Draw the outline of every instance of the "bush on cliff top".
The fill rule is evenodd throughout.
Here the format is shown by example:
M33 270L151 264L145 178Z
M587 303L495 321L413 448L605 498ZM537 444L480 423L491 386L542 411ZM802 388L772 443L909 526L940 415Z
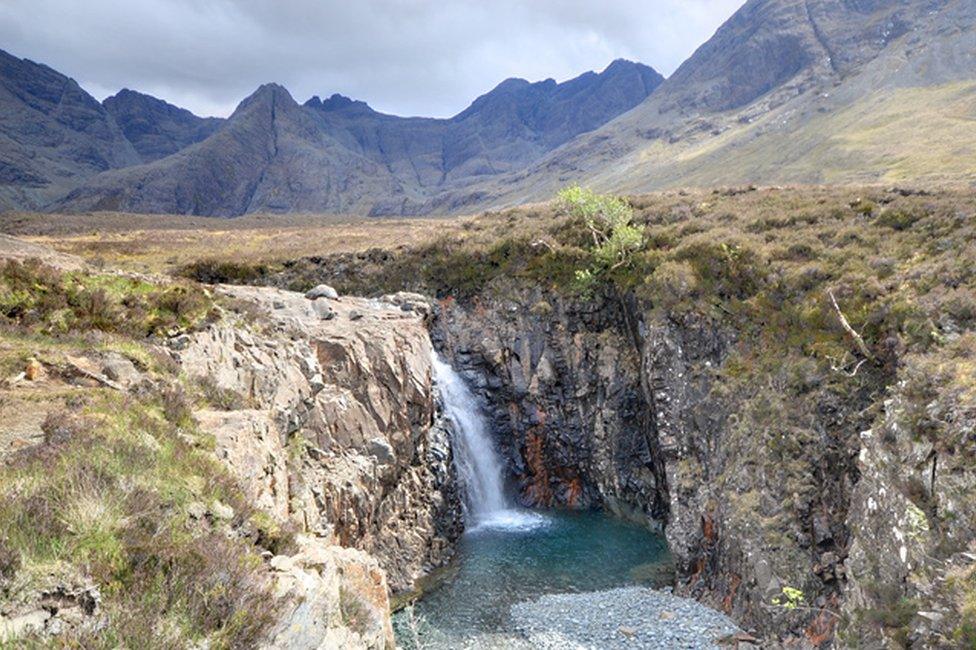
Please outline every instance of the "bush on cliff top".
M642 229L632 224L633 210L622 198L597 194L591 190L575 185L562 190L557 197L557 204L570 215L581 222L592 240L591 249L592 260L589 266L575 271L575 281L584 292L589 292L595 283L628 264L632 256L642 246Z
M46 266L38 260L17 261L11 260L0 266L0 321L25 330L55 335L73 332L103 331L132 336L145 336L166 331L173 328L188 328L203 321L213 307L213 302L199 286L188 284L155 285L139 279L118 275L65 272Z

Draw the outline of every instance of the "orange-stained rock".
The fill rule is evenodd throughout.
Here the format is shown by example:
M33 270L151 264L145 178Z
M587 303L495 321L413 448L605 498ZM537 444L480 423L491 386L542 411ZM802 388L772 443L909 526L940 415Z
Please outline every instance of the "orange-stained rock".
M37 359L31 358L27 363L25 369L25 378L30 381L36 381L42 379L44 375L44 370L42 364Z

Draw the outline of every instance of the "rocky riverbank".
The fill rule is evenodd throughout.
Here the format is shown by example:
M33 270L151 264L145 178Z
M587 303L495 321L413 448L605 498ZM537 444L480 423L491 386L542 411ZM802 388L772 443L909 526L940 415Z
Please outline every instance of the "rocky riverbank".
M713 650L720 647L719 642L733 639L740 631L733 621L726 616L691 599L676 596L667 591L630 587L589 593L546 595L534 601L518 604L512 607L514 626L526 639L531 647L543 650L608 650L661 649Z

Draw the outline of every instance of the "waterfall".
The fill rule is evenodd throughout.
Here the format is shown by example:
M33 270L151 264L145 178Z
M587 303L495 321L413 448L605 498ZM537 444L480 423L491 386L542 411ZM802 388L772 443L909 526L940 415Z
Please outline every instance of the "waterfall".
M433 360L434 375L442 397L444 413L453 425L453 452L455 465L464 490L465 504L468 513L476 519L481 519L487 514L507 510L510 506L504 495L501 462L489 436L485 420L476 398L460 376L435 353Z
M504 528L528 528L537 526L545 521L542 516L517 509L504 494L503 465L489 435L487 422L475 396L458 373L435 352L432 358L434 377L440 391L445 416L452 424L452 446L454 462L464 495L464 503L468 529L483 527Z

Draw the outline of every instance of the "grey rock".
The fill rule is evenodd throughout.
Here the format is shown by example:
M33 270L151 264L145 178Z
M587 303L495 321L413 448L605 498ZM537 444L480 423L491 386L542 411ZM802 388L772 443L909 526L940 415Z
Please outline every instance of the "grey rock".
M209 508L209 512L216 520L229 521L234 518L235 512L232 507L216 500L211 503Z
M186 349L190 345L191 341L190 337L186 334L182 334L171 338L166 342L169 348L176 351L181 351Z
M336 311L328 304L327 299L316 299L312 304L314 311L321 320L333 320L336 316Z
M315 300L318 298L339 299L339 294L335 289L329 285L325 284L319 284L307 292L306 292L305 297L310 300Z
M29 634L39 632L44 630L46 624L51 617L51 613L43 609L39 609L11 618L6 618L0 615L0 642L6 642L15 641Z
M114 353L109 353L103 362L102 367L103 374L110 379L124 386L129 386L139 381L142 377L142 375L131 361L127 358L120 354Z
M371 455L382 465L389 465L395 463L396 459L395 453L391 445L385 438L374 438L369 441L368 450Z
M198 501L190 503L187 507L187 511L190 517L194 519L201 520L207 515L207 509L206 505Z

